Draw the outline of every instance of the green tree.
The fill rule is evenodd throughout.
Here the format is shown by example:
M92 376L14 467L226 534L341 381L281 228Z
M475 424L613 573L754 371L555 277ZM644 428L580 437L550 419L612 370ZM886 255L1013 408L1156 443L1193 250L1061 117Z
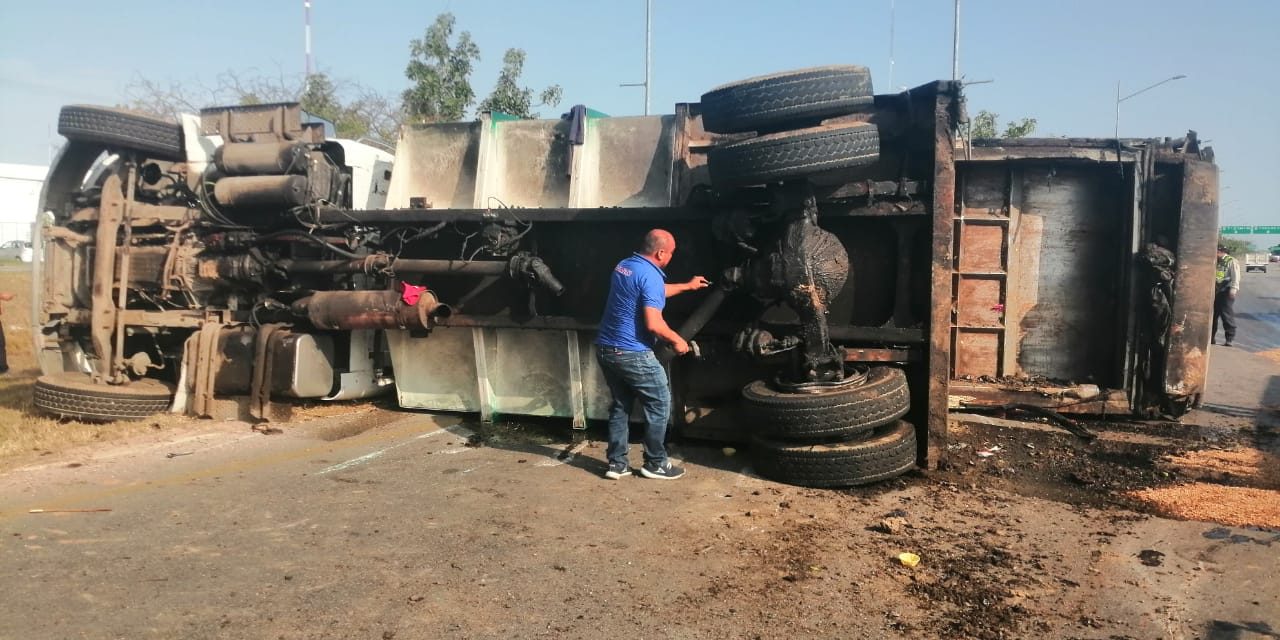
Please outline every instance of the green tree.
M1243 258L1244 254L1257 251L1256 246L1251 242L1234 238L1219 237L1219 244L1226 247L1229 254L1238 258Z
M332 122L337 136L350 139L373 138L384 141L393 141L397 134L402 114L399 105L382 94L362 89L348 96L344 95L327 74L321 73L310 76L298 101L306 112Z
M161 82L138 76L125 87L126 108L175 120L181 113L198 113L202 107L231 104L250 105L278 102L300 102L304 110L334 123L336 136L347 138L373 138L384 141L392 141L396 138L402 117L400 106L394 99L352 81L336 80L323 72L310 77L260 74L254 70L239 72L230 70L219 74L212 85L197 80Z
M552 85L542 90L538 95L539 103L534 105L534 89L527 87L521 87L519 81L525 63L526 55L522 49L512 48L504 52L503 67L492 93L479 104L478 111L500 112L523 118L537 118L538 114L534 109L540 106L557 106L562 96L562 88L558 85Z
M1019 121L1007 123L1002 137L997 135L999 114L985 110L981 110L971 119L970 128L970 138L975 139L988 139L1000 137L1005 138L1023 138L1033 133L1037 125L1037 120L1033 118L1023 118Z
M997 120L998 114L993 113L982 109L978 114L971 118L970 125L970 137L974 139L989 139L997 137Z
M450 12L438 15L422 39L411 40L410 59L404 73L412 84L403 94L404 112L415 122L457 121L462 119L466 111L475 101L475 95L470 84L470 77L474 64L480 57L479 47L473 42L469 32L464 31L457 37L456 45L452 43L456 20Z
M1023 118L1016 122L1009 122L1006 126L1003 136L1005 138L1020 138L1027 137L1035 131L1038 121L1034 118Z

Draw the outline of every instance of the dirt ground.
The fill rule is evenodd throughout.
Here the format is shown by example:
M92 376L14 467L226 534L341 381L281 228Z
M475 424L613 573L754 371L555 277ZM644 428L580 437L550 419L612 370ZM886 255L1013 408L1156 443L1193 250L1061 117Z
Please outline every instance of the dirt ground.
M674 638L1152 638L1259 639L1280 637L1280 525L1271 520L1280 497L1276 482L1277 420L1271 398L1280 374L1266 357L1222 350L1211 363L1222 392L1182 423L1094 423L1099 437L1090 442L1048 425L955 416L945 469L915 472L871 488L817 491L774 483L753 474L747 450L691 441L672 446L691 472L680 482L604 481L602 433L590 430L586 447L570 457L574 440L561 422L477 425L458 417L408 413L370 404L321 405L273 436L251 431L246 423L176 419L119 430L56 422L41 428L67 431L9 454L0 482L0 638L581 638L659 636ZM898 559L905 552L920 558L913 568ZM13 382L6 403L22 396Z
M1027 430L957 423L948 471L917 472L869 489L830 491L783 486L754 476L743 451L689 442L673 449L692 471L680 482L605 481L599 432L579 455L563 458L572 443L560 424L457 425L458 419L373 409L317 419L266 437L235 423L199 423L182 433L153 432L49 456L0 477L0 584L5 590L0 638L493 638L596 638L602 633L693 638L882 637L889 638L1268 638L1280 624L1280 532L1159 518L1129 493L1143 487L1176 486L1181 478L1150 454L1164 439L1113 430L1093 444L1048 428ZM920 556L914 569L897 560L903 552ZM56 512L65 509L110 509L102 512Z

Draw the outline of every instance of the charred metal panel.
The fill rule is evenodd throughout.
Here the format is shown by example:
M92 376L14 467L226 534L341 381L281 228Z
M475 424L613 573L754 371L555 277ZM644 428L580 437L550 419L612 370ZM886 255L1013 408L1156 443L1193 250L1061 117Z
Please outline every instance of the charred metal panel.
M997 375L1000 357L1000 334L995 330L959 329L956 333L955 362L955 377L960 378L972 378Z
M1164 382L1164 391L1172 405L1184 408L1197 401L1204 388L1207 371L1207 351L1210 338L1218 230L1218 168L1212 163L1189 159L1184 164L1181 216L1178 238L1176 271L1169 343Z
M1017 209L1010 200L1015 191L1011 188L1013 176L1008 163L967 164L961 178L960 215L955 224L956 268L953 319L955 325L951 373L958 378L994 377L1011 375L1011 330L1005 310L1008 305L1010 283L1014 277L1010 270L1011 253L1010 234L1016 219L1012 214Z
M481 152L482 156L478 189L474 206L478 208L519 207L560 208L569 206L570 184L569 123L564 120L512 120L493 116L483 134Z
M979 224L974 219L963 219L961 235L964 244L959 255L959 269L961 273L1002 273L1004 269L1004 248L1006 229L1005 225L991 224Z
M426 208L447 209L468 209L472 207L476 189L476 176L481 122L405 126L396 149L395 162L386 202L387 207L395 209L407 209L415 203Z
M1014 385L984 384L955 381L951 386L952 397L959 408L989 407L1014 404L1050 408L1060 413L1100 415L1100 416L1129 414L1129 399L1125 391L1101 389L1095 385L1064 386L1048 384L1020 386Z
M958 284L956 295L959 300L963 300L965 304L959 307L957 317L961 329L977 328L986 329L999 329L1002 325L1004 290L1003 283L1000 278L992 276L961 274L957 280Z
M1043 165L1024 167L1021 228L1011 252L1021 259L1020 307L1009 311L1006 322L1017 323L1021 331L1017 357L1018 373L1064 380L1091 381L1108 386L1117 383L1113 355L1118 336L1112 311L1119 302L1116 262L1127 244L1123 238L1123 195L1118 188L1114 165L1080 167Z
M574 178L574 207L665 207L673 205L672 193L675 152L673 148L676 120L675 116L633 117L591 118L586 121L585 141L580 150L579 172Z
M951 338L953 274L953 241L956 207L956 170L954 154L955 139L954 132L962 110L957 83L936 83L936 93L932 104L933 120L933 174L931 273L931 300L929 320L929 349L924 371L912 376L911 384L918 385L922 377L927 381L926 423L917 435L920 442L921 464L934 467L944 465L947 447L947 420Z

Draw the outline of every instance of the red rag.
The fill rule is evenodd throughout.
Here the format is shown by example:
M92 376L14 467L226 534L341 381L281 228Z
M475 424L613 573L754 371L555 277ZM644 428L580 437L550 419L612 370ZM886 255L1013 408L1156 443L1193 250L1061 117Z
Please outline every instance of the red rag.
M427 291L427 287L413 285L406 282L401 282L402 292L402 300L406 305L411 306L416 305L423 293Z

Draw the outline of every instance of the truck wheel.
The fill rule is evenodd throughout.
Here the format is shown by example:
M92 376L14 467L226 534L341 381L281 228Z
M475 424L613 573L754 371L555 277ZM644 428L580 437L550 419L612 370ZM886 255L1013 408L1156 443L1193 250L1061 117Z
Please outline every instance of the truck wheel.
M881 366L871 368L864 384L848 387L836 387L814 393L790 393L777 390L764 381L754 381L743 388L743 412L756 434L764 437L796 440L842 438L856 436L893 422L907 413L910 407L910 396L905 373L899 368Z
M41 411L62 417L95 422L103 422L121 420L139 420L167 410L172 403L173 391L167 384L151 379L142 379L126 385L93 384L86 373L64 373L43 376L35 381L33 393L33 405Z
M891 425L883 427L865 439L823 444L797 444L757 437L752 440L752 456L755 470L766 478L794 485L819 488L851 486L873 483L903 474L916 466L916 448L915 427L904 421L896 421Z
M824 119L854 113L872 104L874 100L870 73L867 67L848 65L803 69L756 77L719 86L704 94L701 99L704 130L715 133L768 132L815 125Z
M182 128L176 123L114 108L83 105L63 106L59 116L58 132L69 140L99 143L108 147L141 151L157 159L181 161L185 156L182 140Z
M861 122L831 125L767 135L721 146L714 146L708 150L708 166L712 183L717 186L735 186L757 184L801 177L825 171L871 165L879 159L879 142L877 126Z

